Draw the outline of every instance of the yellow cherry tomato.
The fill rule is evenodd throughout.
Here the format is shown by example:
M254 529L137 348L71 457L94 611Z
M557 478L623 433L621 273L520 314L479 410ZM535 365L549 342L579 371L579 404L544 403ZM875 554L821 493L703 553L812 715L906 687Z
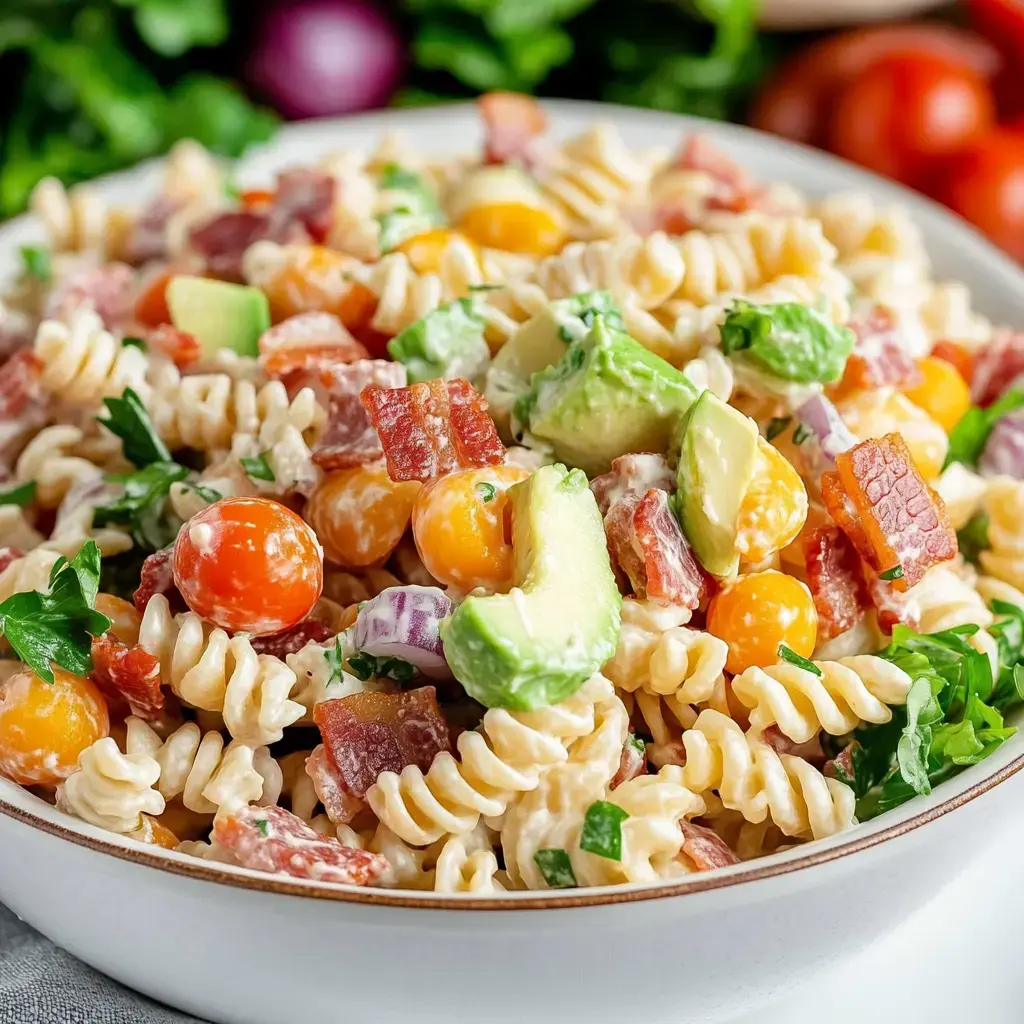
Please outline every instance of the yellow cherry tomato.
M311 311L325 311L336 315L350 328L358 326L367 318L363 310L354 311L353 291L348 272L359 263L351 256L322 246L310 245L285 246L282 262L266 280L261 280L257 283L266 293L274 322L279 322L292 316Z
M567 236L561 224L548 211L519 202L504 202L478 206L466 211L459 225L460 231L480 246L540 257L551 255L560 251L567 241Z
M741 504L737 524L736 548L743 559L752 562L761 562L793 541L800 531L807 517L808 502L805 488L797 472L778 450L762 438L758 438L758 458L753 477Z
M525 479L530 475L527 470L512 466L491 466L455 472L439 478L423 488L415 503L412 520L414 539L422 561L429 573L443 583L467 590L482 586L492 592L506 592L511 585L513 573L513 554L510 533L508 487Z
M141 616L132 604L125 600L106 593L98 593L95 602L95 609L112 621L108 631L113 633L118 639L129 646L137 645L141 621Z
M436 228L405 239L396 246L397 250L405 253L415 271L420 274L439 273L442 256L452 242L462 237L459 233L446 228Z
M817 638L817 614L809 589L795 578L773 570L739 576L724 584L709 605L707 616L707 631L728 643L729 651L726 667L729 672L738 674L753 666L766 667L777 663L780 644L784 644L800 656L811 657Z
M903 391L907 398L939 423L948 434L956 425L972 404L969 386L953 364L943 359L926 356L917 362L923 378L919 384Z

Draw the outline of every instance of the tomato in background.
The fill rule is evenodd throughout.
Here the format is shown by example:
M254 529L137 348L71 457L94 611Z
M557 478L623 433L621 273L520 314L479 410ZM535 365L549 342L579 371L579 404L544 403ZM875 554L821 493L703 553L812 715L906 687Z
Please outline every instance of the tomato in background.
M977 72L956 61L924 53L887 56L873 63L842 90L834 108L830 141L833 153L913 187L926 188L935 168L937 159L954 152L986 132L994 122L994 101L987 82Z
M995 80L995 90L1001 112L1006 117L1011 117L1024 113L1024 84L1021 80L1020 70L1024 60L1024 0L966 0L967 13L971 25L991 42L1005 57L1003 72Z
M934 190L935 197L975 225L996 244L1018 260L1024 260L1024 133L999 127L977 140L949 159L943 177Z

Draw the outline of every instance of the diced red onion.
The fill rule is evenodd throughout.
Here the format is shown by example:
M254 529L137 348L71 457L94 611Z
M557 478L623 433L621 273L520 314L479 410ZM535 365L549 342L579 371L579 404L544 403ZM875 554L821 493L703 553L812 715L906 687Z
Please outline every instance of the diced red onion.
M989 435L978 464L979 470L983 476L1006 475L1018 480L1024 479L1024 411L1019 411L1004 416L997 422Z
M440 679L450 678L451 674L444 656L439 630L440 622L452 612L452 603L440 588L409 585L385 589L361 607L351 631L352 644L359 651L378 657L394 657L412 664L428 677Z
M836 455L847 450L857 443L857 439L847 426L833 403L822 395L813 395L796 410L797 419L811 434L811 439L804 443L804 456L823 472L836 469Z

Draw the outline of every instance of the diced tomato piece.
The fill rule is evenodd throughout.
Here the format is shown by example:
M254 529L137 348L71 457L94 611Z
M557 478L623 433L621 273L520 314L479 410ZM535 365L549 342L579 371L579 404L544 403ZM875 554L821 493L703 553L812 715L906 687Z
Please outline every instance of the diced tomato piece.
M938 341L932 349L931 354L934 358L941 359L951 364L959 373L962 378L970 385L972 380L974 368L974 356L966 349L957 343L946 341Z
M357 885L369 885L389 869L388 862L382 855L344 846L337 839L320 835L292 813L279 807L246 806L215 818L212 837L232 852L240 864L252 869L299 878Z
M486 163L499 164L514 161L529 163L530 144L546 132L548 125L547 117L541 105L530 96L511 92L491 92L480 96L477 102L484 125L484 158Z
M670 492L675 489L675 474L663 456L651 453L635 453L621 456L613 460L609 472L594 478L590 485L603 516L622 497L631 493L642 495L652 488Z
M166 295L168 285L175 272L174 268L167 268L154 275L145 282L136 299L134 310L134 319L141 325L155 327L170 323L171 318Z
M202 347L195 335L179 330L168 323L164 323L150 331L147 339L150 350L155 353L171 360L179 370L184 370L196 364L202 356Z
M841 392L887 386L909 388L921 383L922 375L917 363L908 353L905 345L899 336L899 326L891 311L877 304L866 317L852 321L849 325L856 335L856 342L853 353L848 358L844 374L839 386Z
M392 480L428 480L460 468L502 464L506 452L487 410L487 403L465 379L447 381L437 380L395 389L368 386L359 396L379 436Z
M829 639L853 627L863 616L869 602L861 572L861 561L856 549L846 535L836 527L822 527L812 531L807 537L805 549L807 582L818 614L818 640Z
M269 654L283 660L286 655L296 653L310 642L322 643L334 635L330 628L323 622L315 618L307 618L290 629L277 633L253 637L250 642L257 654Z
M22 349L10 356L0 367L0 423L12 421L22 413L31 401L37 398L37 385L43 365L30 349Z
M314 707L314 718L330 758L338 770L345 791L362 799L382 771L401 772L407 765L415 765L425 772L437 754L450 748L450 738L447 725L438 707L434 686L392 693L364 692L319 703Z
M680 852L691 861L698 871L711 870L739 863L739 857L732 851L721 837L711 829L696 824L685 819L681 819L678 824L685 838Z
M139 585L133 595L133 603L139 614L143 613L150 599L156 594L161 594L167 597L173 611L178 612L188 610L184 600L174 583L173 574L173 545L148 556L144 561L141 568Z
M349 792L338 768L324 745L319 743L306 759L305 769L312 782L319 801L323 805L329 819L333 822L347 824L356 818L367 806L363 798Z
M630 737L623 745L618 768L610 783L609 788L613 790L623 783L646 773L646 756L640 747Z
M919 582L928 568L956 556L957 550L956 535L949 522L942 502L925 482L901 436L894 433L879 439L868 439L837 456L838 473L823 475L823 497L828 511L857 548L864 560L879 574L898 570L899 576L891 581L895 589L901 592Z
M127 703L131 713L143 719L152 720L159 718L164 706L159 659L137 645L130 647L109 632L93 639L91 649L93 672L91 677L108 701Z
M985 408L1000 397L1024 372L1024 332L1018 332L1008 328L1003 328L996 332L990 344L977 355L971 378L972 401Z

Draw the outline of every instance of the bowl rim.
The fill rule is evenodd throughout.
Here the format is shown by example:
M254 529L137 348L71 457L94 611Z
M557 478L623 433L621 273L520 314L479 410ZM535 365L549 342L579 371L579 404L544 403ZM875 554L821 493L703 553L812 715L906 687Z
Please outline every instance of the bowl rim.
M118 837L119 842L93 826L61 814L64 825L11 802L0 793L0 815L95 852L190 879L270 894L404 909L449 911L571 910L664 899L725 889L800 872L817 865L836 862L919 829L994 789L1024 768L1024 750L990 774L911 815L845 840L842 834L778 855L756 859L735 867L694 874L681 881L641 886L618 886L557 891L550 894L514 893L498 896L434 893L350 886L296 879L208 861ZM1024 272L962 219L926 197L823 152L740 125L727 124L697 117L588 101L544 99L543 106L552 115L557 133L559 115L584 116L593 121L611 118L621 125L674 127L682 131L699 130L726 140L731 138L768 143L782 153L839 172L853 186L859 185L877 196L904 204L910 211L925 210L934 222L967 244L971 251L983 247L986 261L1003 276L1017 277L1018 286L1024 286ZM282 126L272 140L246 154L246 160L272 155L283 139L301 141L308 135L335 130L399 130L449 114L464 119L476 106L469 101L404 110L386 110L345 117L307 119ZM156 158L91 181L109 189L161 167L164 158ZM23 214L0 226L0 257L8 246L11 234L18 239L35 219ZM39 799L20 786L27 798Z

